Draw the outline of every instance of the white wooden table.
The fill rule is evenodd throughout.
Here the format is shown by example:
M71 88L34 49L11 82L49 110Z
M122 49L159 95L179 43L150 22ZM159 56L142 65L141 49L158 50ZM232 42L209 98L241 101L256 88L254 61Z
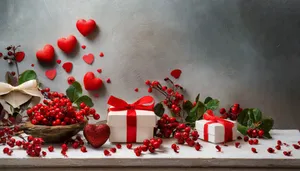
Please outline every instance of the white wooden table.
M160 150L158 150L155 154L145 153L140 157L136 157L133 151L126 148L125 144L122 145L122 149L117 149L117 152L108 157L103 155L103 150L113 147L115 145L108 142L99 149L87 148L88 152L83 154L79 149L74 150L71 146L67 152L68 158L61 155L59 147L55 148L55 152L51 153L46 149L48 145L44 146L43 150L47 151L47 156L42 158L28 157L25 150L19 149L16 147L11 157L1 152L4 146L0 146L0 170L23 170L50 170L73 170L100 170L121 170L125 171L144 170L162 170L166 171L186 170L212 170L216 171L221 170L294 170L300 170L300 150L293 149L292 144L297 144L300 139L300 135L299 130L272 130L273 140L259 140L259 145L252 145L258 150L257 154L251 152L251 146L242 140L239 140L241 147L236 149L233 142L226 144L229 146L220 145L223 152L217 152L214 146L216 145L198 140L203 147L201 151L197 151L193 148L184 145L180 145L180 152L176 153L170 148L171 144L176 141L173 139L165 139ZM283 146L281 151L277 151L273 154L267 153L267 147L276 147L277 139L290 145L289 147ZM283 150L292 150L292 156L288 157L283 155ZM133 147L138 145L134 144Z

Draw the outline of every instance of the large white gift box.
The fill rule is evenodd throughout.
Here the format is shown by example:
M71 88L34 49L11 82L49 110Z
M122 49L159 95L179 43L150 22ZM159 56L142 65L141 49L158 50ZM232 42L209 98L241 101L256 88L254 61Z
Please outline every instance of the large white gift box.
M107 124L109 125L111 133L109 139L110 142L131 142L129 143L138 142L142 142L146 139L149 139L153 137L154 129L156 125L157 117L153 111L154 100L151 96L147 96L143 97L136 102L132 104L128 104L124 101L115 97L111 96L108 102L111 106L108 113Z
M237 123L238 122L225 119L217 118L220 120L208 120L204 119L196 121L196 128L199 133L199 138L205 141L211 142L214 143L221 143L236 140L237 136ZM225 129L224 122L224 121L228 123L229 123L230 127ZM227 137L227 138L224 137L228 136Z

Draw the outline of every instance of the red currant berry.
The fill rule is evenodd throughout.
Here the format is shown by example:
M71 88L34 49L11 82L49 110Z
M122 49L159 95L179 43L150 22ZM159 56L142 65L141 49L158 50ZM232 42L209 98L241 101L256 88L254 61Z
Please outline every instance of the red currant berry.
M191 129L190 127L186 127L184 130L185 132L190 133Z
M106 156L110 156L111 155L109 151L108 150L104 150L104 155Z
M146 152L148 150L148 146L144 145L142 145L141 148L142 151Z
M235 142L235 147L238 148L240 147L240 143L239 142Z
M86 107L86 105L83 101L81 104L80 102L80 108L82 109Z
M182 123L178 125L178 129L185 129L186 127L186 125Z
M254 139L253 142L254 145L257 145L259 143L258 139Z
M116 152L116 148L110 148L110 150L113 154L114 153Z
M151 81L150 80L146 80L145 83L147 85L151 85Z
M221 108L219 111L221 115L222 114L226 113L226 112L225 108Z
M176 132L174 136L174 138L179 139L181 138L181 133L180 132Z
M176 144L172 144L171 147L173 150L177 149L177 145Z
M76 140L75 142L73 142L72 146L75 150L76 149L79 147L79 144Z
M291 156L291 151L285 151L282 153L286 156Z
M195 145L195 150L198 151L201 149L201 146L198 141Z
M281 150L281 147L282 146L278 145L274 147L278 150Z
M244 136L244 141L247 142L248 142L249 138L248 136Z
M252 138L256 138L258 134L257 130L254 129L252 132Z
M298 150L299 148L300 150L300 146L296 144L293 144L293 147Z
M34 140L34 137L30 135L30 136L27 137L28 142L30 142Z
M149 146L149 151L150 153L154 153L155 152L155 148L153 146Z
M150 142L151 141L147 139L146 138L143 142L144 145L149 146Z
M68 148L67 144L63 144L61 145L62 151L67 151L68 149Z
M119 150L120 149L122 148L121 144L116 144L116 146Z
M219 153L220 151L221 153L221 147L219 145L215 145L217 146L215 147Z
M42 155L45 157L47 154L45 151L42 151Z
M128 144L126 145L128 149L131 149L132 148L132 144Z
M69 76L67 80L68 84L70 85L74 83L75 82L75 78L73 76Z
M96 111L94 108L90 108L89 113L93 115L94 113L95 115Z
M251 148L251 150L253 153L257 153L257 152L256 148Z
M10 149L7 147L6 146L3 150L3 153L6 154L8 153Z
M98 114L94 114L93 117L95 120L99 120L100 119L100 115Z
M253 140L251 139L247 142L251 145L253 145Z
M148 93L151 93L152 92L152 88L150 86L148 89Z
M156 141L156 142L153 143L153 147L156 149L160 148L160 143Z
M270 153L274 153L275 150L273 148L269 148L266 150Z
M277 145L281 146L282 144L282 143L279 139L277 142Z
M258 133L259 138L262 138L264 135L264 130L259 130Z

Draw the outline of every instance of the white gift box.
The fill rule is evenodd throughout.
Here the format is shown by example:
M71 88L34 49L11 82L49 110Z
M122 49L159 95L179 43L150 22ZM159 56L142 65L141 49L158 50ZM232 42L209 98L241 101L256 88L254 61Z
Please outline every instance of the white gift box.
M223 143L225 139L225 130L224 125L223 125L220 123L212 123L208 124L208 141L214 143ZM211 122L212 121L201 119L203 120L200 120L196 121L196 128L199 134L199 138L203 140L204 140L204 125L209 122ZM226 120L233 123L234 125L232 128L232 140L236 140L237 136L237 122L225 119Z
M109 111L108 115L107 124L109 125L111 134L110 133L109 141L112 142L127 142L127 110L123 110L121 111ZM154 112L153 111L143 110L135 110L136 114L136 142L142 142L146 139L149 139L153 137L153 132L156 125L157 118Z

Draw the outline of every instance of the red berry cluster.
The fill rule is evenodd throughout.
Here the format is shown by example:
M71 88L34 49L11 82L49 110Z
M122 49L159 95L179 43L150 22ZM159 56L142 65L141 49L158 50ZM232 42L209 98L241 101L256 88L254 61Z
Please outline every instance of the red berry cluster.
M232 120L236 120L239 114L240 113L241 113L243 109L239 107L241 106L239 104L235 104L233 105L229 108L228 113L225 108L221 108L219 111L222 116L220 117L224 119L230 118L228 119Z
M191 130L191 127L185 125L185 124L182 123L178 125L175 131L174 138L176 138L178 144L183 144L187 143L188 146L193 147L198 143L194 142L198 139L199 135L197 131L195 130Z
M44 144L44 140L41 138L35 138L31 136L28 136L27 141L28 139L28 142L24 142L23 149L25 144L26 147L27 145L26 151L29 156L34 157L40 157L42 153L43 156L47 155L46 154L46 152L42 152L41 145Z
M15 133L19 132L20 130L18 126L15 126L11 128L7 127L4 127L6 128L0 130L0 143L5 144L8 142L9 143L11 138L15 135Z
M258 145L259 142L258 139L249 139L248 142L250 145Z
M150 151L148 152L153 153L155 153L155 150L160 148L161 145L163 141L161 138L152 138L149 140L150 139L146 139L143 141L143 145L139 146L135 148L134 147L134 152L136 155L137 156L141 156L142 152Z
M116 144L116 149L115 147L108 149L110 150L106 149L104 151L104 155L107 156L111 156L111 153L116 153L117 149L121 149L122 147L122 145L120 144Z
M165 81L171 85L171 87L163 86L161 85L159 81L152 81L148 80L144 83L149 86L148 91L150 94L154 88L156 90L165 96L165 98L163 101L163 102L176 116L180 116L180 114L182 107L182 103L184 99L184 96L178 91L183 89L181 85L175 84L174 83L172 80L167 77L163 80Z
M166 114L162 114L164 115L157 121L157 125L158 131L156 132L156 136L159 137L163 137L167 138L171 137L173 133L176 129L178 127L179 123L177 122L175 117L170 117Z
M252 138L258 138L256 137L263 138L264 134L264 130L260 129L251 129L251 128L247 130L247 135Z
M88 107L85 103L81 103L80 106L81 109L78 112L77 110L73 105L72 107L72 102L62 93L52 92L51 93L49 88L46 88L41 91L43 93L47 93L48 100L44 99L43 104L40 103L33 107L27 110L27 115L28 115L30 119L32 124L37 125L47 125L51 126L64 125L68 125L83 122L85 117L89 116L93 116L95 120L99 120L100 116L99 114L96 114L96 110L93 108Z

